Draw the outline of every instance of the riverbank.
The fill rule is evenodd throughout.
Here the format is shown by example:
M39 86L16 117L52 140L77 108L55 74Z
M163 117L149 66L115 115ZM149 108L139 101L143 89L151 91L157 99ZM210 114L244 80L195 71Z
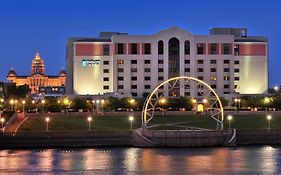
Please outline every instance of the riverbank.
M89 131L87 132L44 132L32 133L28 132L8 133L0 133L0 149L38 148L58 148L67 147L71 148L88 147L114 147L118 146L127 147L139 146L133 144L133 136L131 131ZM184 136L184 131L171 131L174 133L180 133L180 135L175 136L171 137L171 134L168 133L165 137L162 137L162 140L165 140L165 145L156 145L151 147L196 147L223 146L227 145L219 144L213 142L214 138L220 140L222 135L211 131L216 134L209 134L207 138L206 130L204 134L196 132L197 131L192 132L190 131L187 135L189 136ZM253 145L281 145L281 129L265 129L263 130L237 130L236 135L236 146ZM184 145L185 142L191 145ZM159 136L157 140L154 141L159 141ZM154 137L158 135L155 134ZM229 138L229 134L227 137Z

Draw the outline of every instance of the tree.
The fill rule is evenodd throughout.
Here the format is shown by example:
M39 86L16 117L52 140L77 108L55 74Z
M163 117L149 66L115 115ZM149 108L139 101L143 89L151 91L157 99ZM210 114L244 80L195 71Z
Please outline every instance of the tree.
M88 105L86 99L78 97L74 99L72 103L72 108L77 110L82 109L88 109Z

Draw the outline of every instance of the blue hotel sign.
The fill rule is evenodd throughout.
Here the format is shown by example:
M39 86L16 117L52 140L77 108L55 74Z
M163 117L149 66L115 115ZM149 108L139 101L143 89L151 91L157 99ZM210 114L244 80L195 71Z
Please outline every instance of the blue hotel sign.
M84 59L82 61L82 66L84 67L88 67L86 66L92 67L94 65L99 65L100 64L100 60L98 59L86 59L88 60Z

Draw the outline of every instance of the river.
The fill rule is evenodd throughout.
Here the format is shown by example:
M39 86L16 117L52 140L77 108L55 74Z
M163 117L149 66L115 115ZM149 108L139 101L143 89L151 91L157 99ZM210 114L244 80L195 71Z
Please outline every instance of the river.
M281 147L261 146L255 147L233 147L229 148L225 147L209 148L176 148L156 149L148 148L144 149L138 148L128 148L124 147L112 148L70 149L59 149L5 150L0 150L0 174L11 174L9 175L22 174L30 175L33 174L93 174L152 174L172 174L176 175L181 174L267 174L281 174Z

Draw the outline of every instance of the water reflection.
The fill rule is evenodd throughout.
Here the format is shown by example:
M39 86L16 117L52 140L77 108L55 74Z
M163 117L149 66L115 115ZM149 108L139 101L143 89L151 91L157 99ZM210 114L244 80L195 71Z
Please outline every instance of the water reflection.
M196 149L192 148L180 149L157 149L125 148L107 148L91 149L57 150L50 149L48 150L4 150L0 151L0 174L6 173L9 174L187 174L191 173L198 174L279 174L281 163L281 147L250 147L228 148L200 148Z

